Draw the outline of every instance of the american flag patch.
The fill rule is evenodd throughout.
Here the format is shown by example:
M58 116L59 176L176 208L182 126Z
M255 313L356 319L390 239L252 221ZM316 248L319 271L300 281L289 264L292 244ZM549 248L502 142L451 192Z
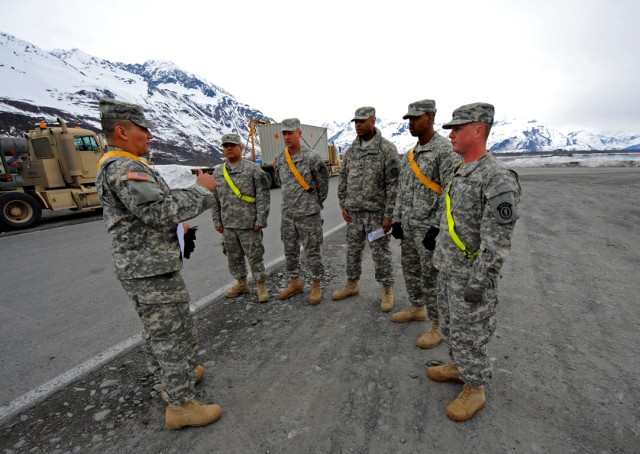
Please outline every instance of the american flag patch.
M128 172L127 175L127 179L131 180L142 181L151 181L151 179L148 174L141 172Z

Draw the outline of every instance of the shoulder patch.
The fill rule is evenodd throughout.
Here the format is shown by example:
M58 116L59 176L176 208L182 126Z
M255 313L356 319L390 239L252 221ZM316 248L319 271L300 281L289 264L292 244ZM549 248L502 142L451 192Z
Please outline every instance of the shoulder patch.
M127 172L127 179L129 180L142 181L151 181L151 179L149 175L143 172Z

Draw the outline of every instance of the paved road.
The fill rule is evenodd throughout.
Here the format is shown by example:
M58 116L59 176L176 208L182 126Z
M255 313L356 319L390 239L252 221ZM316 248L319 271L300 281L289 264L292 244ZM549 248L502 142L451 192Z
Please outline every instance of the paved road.
M37 387L42 385L138 333L141 325L114 273L110 253L111 238L106 232L102 220L95 215L81 214L75 217L65 214L60 220L50 219L39 228L17 234L0 236L0 250L2 254L2 293L0 299L0 365L0 408ZM233 282L220 247L220 235L214 231L209 211L190 222L199 227L195 253L185 262L184 273L193 304ZM277 260L283 254L279 231L280 221L281 189L271 190L272 204L268 227L265 231L265 263ZM323 212L325 232L343 223L336 197L338 179L333 177L330 181L330 194Z
M375 282L370 250L365 253L360 297L334 302L327 298L318 306L309 306L306 295L267 304L255 304L247 297L232 301L220 297L196 316L201 348L200 358L208 373L196 389L200 400L219 402L225 411L221 420L209 427L175 432L163 430L165 405L157 396L150 381L143 382L144 362L141 349L134 349L84 376L42 402L0 422L0 449L9 452L156 453L160 452L291 453L562 453L638 453L640 420L637 403L639 399L640 347L638 343L637 272L640 266L640 207L640 170L552 169L541 172L520 171L523 191L511 254L504 266L499 286L498 326L488 349L495 370L487 390L488 406L469 422L457 424L445 417L444 408L462 390L458 383L435 383L424 376L426 362L448 360L445 346L426 351L416 348L415 339L429 327L428 322L396 324L379 310L380 286ZM326 240L323 248L327 273L326 287L328 293L344 284L344 230ZM398 265L394 289L398 310L409 305ZM399 264L399 242L391 241L394 263ZM278 271L270 279L276 286L285 280Z
M0 300L0 322L3 326L0 339L0 409L21 396L80 365L138 333L140 325L136 315L114 274L109 253L110 237L106 234L102 221L91 215L82 214L74 217L65 216L59 221L50 221L38 228L23 233L0 236L0 249L2 253L2 296ZM200 227L194 256L185 262L184 274L193 303L202 302L232 281L219 245L220 236L214 231L209 214L205 213L191 223ZM640 173L638 168L533 168L517 170L523 179L555 180L557 175L608 174ZM281 190L272 190L272 209L269 228L265 230L265 262L277 260L283 252L279 235ZM336 197L338 178L332 178L330 193L323 215L325 232L342 224Z

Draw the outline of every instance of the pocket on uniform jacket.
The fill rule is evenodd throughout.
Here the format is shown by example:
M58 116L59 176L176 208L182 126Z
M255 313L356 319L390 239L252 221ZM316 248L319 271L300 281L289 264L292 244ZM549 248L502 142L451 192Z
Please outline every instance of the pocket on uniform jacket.
M130 181L129 186L130 194L136 205L141 205L147 203L159 201L163 199L163 195L159 187L155 183L144 181Z
M471 303L466 301L462 298L459 299L455 312L456 317L462 324L468 324L477 323L494 315L495 315L496 308L495 299L487 296L487 291L484 292L482 303ZM491 292L494 290L488 290Z

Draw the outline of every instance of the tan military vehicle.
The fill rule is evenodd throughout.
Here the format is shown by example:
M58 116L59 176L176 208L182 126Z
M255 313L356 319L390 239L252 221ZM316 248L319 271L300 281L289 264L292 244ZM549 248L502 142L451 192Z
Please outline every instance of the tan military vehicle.
M25 134L25 138L0 137L0 229L20 229L32 226L40 220L43 208L55 211L64 209L79 210L95 209L101 207L95 186L97 165L106 148L103 139L93 131L77 127L73 128L68 127L65 121L57 118L58 126L51 127L42 122L37 127Z

